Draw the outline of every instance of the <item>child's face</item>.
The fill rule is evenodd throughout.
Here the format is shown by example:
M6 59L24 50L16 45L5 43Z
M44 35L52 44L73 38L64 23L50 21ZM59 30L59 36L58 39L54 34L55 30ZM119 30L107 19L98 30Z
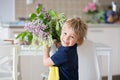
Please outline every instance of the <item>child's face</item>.
M67 47L68 46L72 46L76 44L78 40L78 38L76 34L75 33L72 28L70 28L67 24L64 24L64 26L62 28L61 34L60 38L62 46Z

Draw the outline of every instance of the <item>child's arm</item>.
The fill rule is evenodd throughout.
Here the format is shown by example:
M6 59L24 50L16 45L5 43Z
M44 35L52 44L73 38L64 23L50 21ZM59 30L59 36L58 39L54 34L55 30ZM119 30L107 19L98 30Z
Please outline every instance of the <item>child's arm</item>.
M49 54L50 52L50 47L46 46L44 49L43 60L43 64L46 66L50 66L54 65L54 63L51 59Z

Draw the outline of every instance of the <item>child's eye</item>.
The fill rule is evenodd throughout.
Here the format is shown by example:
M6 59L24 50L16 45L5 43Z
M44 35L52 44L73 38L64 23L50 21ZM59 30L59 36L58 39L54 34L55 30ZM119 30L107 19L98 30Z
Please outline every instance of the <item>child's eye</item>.
M67 35L67 33L65 32L62 34Z
M75 37L71 36L72 39L75 39L73 38Z

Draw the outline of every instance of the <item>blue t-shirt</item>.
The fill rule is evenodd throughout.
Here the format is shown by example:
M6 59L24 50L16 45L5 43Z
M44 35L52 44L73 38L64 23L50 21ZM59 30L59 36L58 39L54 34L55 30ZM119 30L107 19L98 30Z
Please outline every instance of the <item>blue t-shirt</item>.
M73 45L75 46L65 47L61 46L59 47L57 52L52 56L51 57L51 58L55 64L55 66L58 66L59 68L60 80L78 80L78 61L77 48L77 44Z

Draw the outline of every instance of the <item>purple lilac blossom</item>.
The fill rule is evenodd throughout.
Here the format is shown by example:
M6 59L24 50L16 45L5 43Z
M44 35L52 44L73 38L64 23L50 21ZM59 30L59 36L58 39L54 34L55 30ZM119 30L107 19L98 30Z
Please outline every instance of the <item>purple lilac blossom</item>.
M48 36L48 34L49 33L45 32L45 29L48 27L45 25L40 23L42 22L39 20L34 20L36 21L28 22L26 23L24 28L36 35L40 37L41 38L46 40Z

